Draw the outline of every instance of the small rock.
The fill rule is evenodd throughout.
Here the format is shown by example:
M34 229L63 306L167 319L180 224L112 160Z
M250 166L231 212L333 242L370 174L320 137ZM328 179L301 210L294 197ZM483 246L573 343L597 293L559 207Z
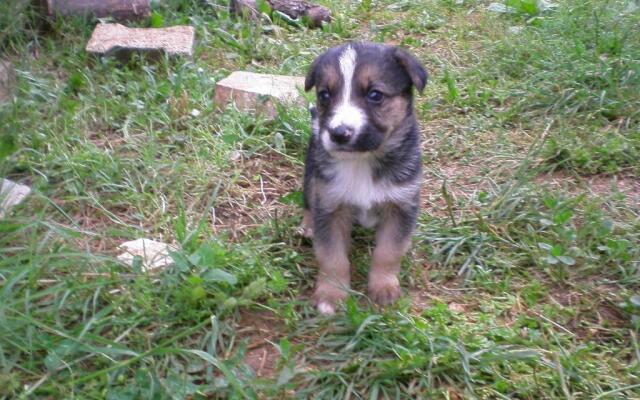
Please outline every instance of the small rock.
M626 9L624 10L623 15L633 13L639 10L640 10L640 0L628 0Z
M449 310L456 313L462 313L466 311L464 305L458 303L452 302L448 304L448 306Z
M132 267L136 256L142 258L142 269L146 272L162 269L173 265L173 260L169 254L170 250L175 252L176 248L168 244L144 238L134 240L124 243L117 247L125 252L117 256L117 259Z
M509 7L502 3L494 3L496 2L489 4L489 6L487 6L487 10L494 12L501 13L512 13L516 11L511 7Z
M559 6L555 3L550 2L545 0L538 0L537 5L539 10L541 11L545 11L552 10L558 7Z
M30 194L31 190L28 186L22 185L6 179L0 179L0 218L4 217L9 208L20 203Z
M254 110L259 113L264 112L271 117L275 117L276 111L272 100L275 99L284 102L303 104L303 98L300 94L299 88L304 87L304 77L262 74L242 71L236 71L226 78L220 81L216 85L215 102L217 106L222 108L233 101L238 108L245 111Z
M12 64L5 60L0 60L0 104L10 101L12 97L13 89L15 85L16 76L15 75L15 71Z
M521 33L524 28L523 26L513 26L509 27L508 30L507 30L509 34L517 34Z
M123 50L128 51L136 51L155 52L162 51L171 56L177 55L192 56L195 38L195 29L190 26L177 26L166 28L128 28L120 24L101 23L96 26L86 47L87 52L100 55L106 55Z
M235 150L231 152L229 158L232 161L236 161L242 159L243 155L243 152L240 150Z

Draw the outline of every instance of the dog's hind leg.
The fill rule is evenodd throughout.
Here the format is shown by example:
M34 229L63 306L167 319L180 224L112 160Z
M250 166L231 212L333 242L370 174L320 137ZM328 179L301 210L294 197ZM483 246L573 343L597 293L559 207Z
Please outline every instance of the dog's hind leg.
M377 304L385 305L393 302L402 294L398 278L401 259L410 247L411 241L411 234L413 230L417 213L417 207L413 207L409 210L404 210L394 205L388 205L384 210L376 232L376 246L374 250L371 267L369 272L368 289L370 298Z
M326 315L334 314L337 303L346 298L350 284L350 267L348 257L352 224L351 211L346 207L341 207L331 213L316 212L314 216L314 233L313 244L319 268L314 296L314 301L319 312Z

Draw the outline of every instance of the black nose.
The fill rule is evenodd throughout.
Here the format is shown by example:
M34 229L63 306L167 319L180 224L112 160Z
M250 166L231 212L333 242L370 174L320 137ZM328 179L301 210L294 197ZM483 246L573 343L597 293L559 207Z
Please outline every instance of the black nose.
M347 128L344 124L332 129L329 129L330 137L332 141L338 144L344 144L348 142L352 135L353 131L351 128Z

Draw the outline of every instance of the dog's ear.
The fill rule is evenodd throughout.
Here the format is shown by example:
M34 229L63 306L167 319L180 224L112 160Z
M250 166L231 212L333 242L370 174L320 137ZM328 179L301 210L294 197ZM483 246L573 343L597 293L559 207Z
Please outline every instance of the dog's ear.
M322 56L321 56L317 58L316 58L310 66L306 76L305 79L305 83L304 88L305 92L307 92L316 85L316 73Z
M400 48L395 48L394 53L394 57L405 70L409 76L414 86L421 92L422 92L426 84L428 78L428 74L417 58L408 52Z

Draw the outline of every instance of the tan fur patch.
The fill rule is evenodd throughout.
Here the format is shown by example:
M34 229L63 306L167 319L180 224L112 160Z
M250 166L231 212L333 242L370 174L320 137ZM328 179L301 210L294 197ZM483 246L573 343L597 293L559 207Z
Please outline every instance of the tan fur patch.
M364 64L358 68L358 72L355 77L356 78L357 86L361 88L367 88L371 87L372 83L380 80L380 73L378 69L373 66L368 64Z
M329 227L331 240L329 243L323 243L319 241L314 241L314 248L319 266L316 289L314 295L316 303L327 303L333 306L338 302L346 298L350 283L350 267L348 259L348 254L350 246L350 239L352 223L350 211L348 207L342 207L334 211Z
M385 133L393 133L399 127L406 117L409 103L409 99L404 94L390 95L390 93L394 93L394 89L389 87L383 78L381 70L376 65L364 64L359 67L356 77L357 86L364 92L374 88L381 91L385 97L383 103L377 108L373 108L372 116L377 126L385 127ZM366 107L366 101L363 99L359 101L361 107Z
M320 89L324 88L328 89L331 94L336 93L340 84L340 74L336 66L328 64L323 66L322 73L318 75L322 78L317 82L316 87Z
M411 243L410 236L400 242L398 240L398 233L400 230L399 222L393 215L385 214L376 232L376 246L374 250L371 269L370 270L370 276L378 274L395 274L399 271L401 259L409 248Z
M313 236L313 218L310 210L304 210L303 219L300 227L301 233L302 235L308 238L312 238Z
M384 102L378 112L374 113L374 118L383 126L387 127L387 133L392 135L407 117L407 110L409 103L408 99L405 96L399 95L391 97L385 99Z
M411 242L410 236L398 242L398 234L400 231L399 221L394 215L392 210L385 210L382 221L376 233L376 246L374 250L371 267L369 273L368 288L370 297L378 304L388 304L394 301L401 295L401 291L397 275L400 269L400 263L402 258L410 246Z

